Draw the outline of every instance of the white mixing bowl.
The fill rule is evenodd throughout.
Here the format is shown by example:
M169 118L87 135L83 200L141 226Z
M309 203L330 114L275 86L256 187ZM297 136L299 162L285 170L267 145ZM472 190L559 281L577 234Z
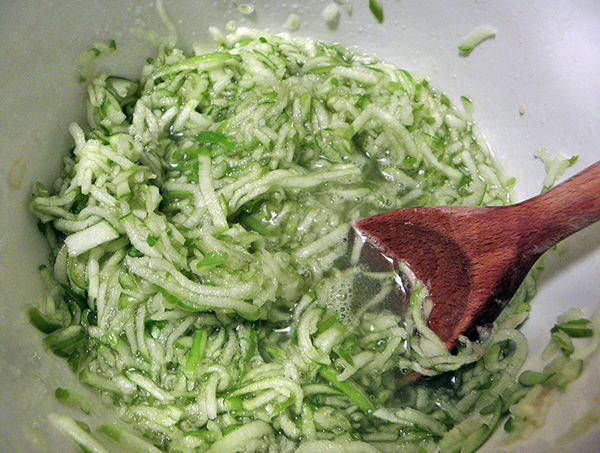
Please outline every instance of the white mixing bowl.
M351 16L341 7L339 22L333 28L324 21L321 13L333 0L248 0L257 7L253 16L244 16L231 0L165 0L165 7L179 33L179 44L188 48L194 42L209 42L208 26L225 27L228 21L280 33L290 12L299 14L302 26L294 34L335 41L428 76L432 85L456 102L462 94L474 100L475 116L502 165L518 179L517 190L520 199L538 194L544 175L543 164L533 156L538 149L581 156L569 175L595 162L600 156L600 3L596 0L429 0L415 1L383 0L385 21L380 25L369 11L368 0L347 0L354 5ZM69 411L55 401L53 390L59 387L73 388L79 386L65 364L41 348L42 335L28 323L25 306L45 296L36 268L47 261L48 251L27 208L34 181L49 182L60 173L61 159L72 144L67 125L84 117L85 86L77 83L76 57L95 42L115 39L119 49L109 58L100 60L96 69L111 68L122 76L135 76L147 56L153 56L153 45L136 37L132 30L165 32L151 0L58 1L54 0L0 0L0 288L0 450L14 452L77 451L73 444L48 424L47 413ZM560 254L548 260L531 316L524 329L531 345L530 367L535 365L557 315L572 307L582 306L588 314L600 306L600 225L596 225L571 238ZM597 356L580 379L555 401L545 427L521 445L502 447L487 446L481 451L542 452L553 451L600 452L600 413L600 368ZM485 41L468 56L461 55L456 46L479 25L496 29L496 38ZM595 418L590 429L563 447L553 445L557 437L595 407ZM111 414L98 403L92 412L97 419Z

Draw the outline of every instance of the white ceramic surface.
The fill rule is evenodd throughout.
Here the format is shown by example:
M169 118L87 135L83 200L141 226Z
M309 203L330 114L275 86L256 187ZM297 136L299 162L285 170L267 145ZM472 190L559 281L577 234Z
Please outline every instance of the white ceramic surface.
M600 2L596 0L383 0L386 22L378 24L368 10L368 0L351 0L354 10L351 16L342 10L337 28L328 27L320 13L331 1L248 0L257 6L255 15L246 18L235 7L233 1L165 0L165 6L177 27L181 46L208 41L207 26L223 27L229 22L281 32L289 12L301 15L301 27L295 34L339 42L428 76L433 86L457 100L463 94L475 102L475 116L504 167L518 178L518 194L521 199L539 192L544 173L542 164L532 156L540 148L581 156L571 174L600 158ZM47 260L47 250L26 207L33 181L49 182L58 174L62 156L72 144L66 130L71 121L83 119L84 86L77 84L76 56L93 43L112 38L118 42L118 52L99 63L99 68L111 67L124 76L133 76L152 51L152 45L133 36L130 30L164 30L150 0L115 0L64 1L36 0L0 0L0 441L0 450L13 452L78 451L46 423L49 411L66 412L53 398L54 388L77 386L64 364L41 349L41 335L27 322L24 307L44 296L36 268ZM570 239L564 252L548 261L531 317L524 329L531 342L533 367L557 315L573 306L582 306L589 313L600 306L600 225L596 225ZM591 408L600 405L600 363L598 356L579 381L556 401L545 427L524 445L505 447L488 446L482 451L541 452L553 451L600 452L600 428L597 423L590 431L566 446L554 446L555 439ZM460 55L456 46L475 28L484 24L497 30L496 37L483 43L467 57ZM94 414L101 418L108 410L96 404Z

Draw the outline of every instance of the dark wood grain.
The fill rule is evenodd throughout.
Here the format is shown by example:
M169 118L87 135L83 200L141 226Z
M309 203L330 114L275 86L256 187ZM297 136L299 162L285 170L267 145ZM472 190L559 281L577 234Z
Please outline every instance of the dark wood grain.
M403 209L385 213L355 222L355 228L383 249L385 254L396 260L404 260L429 289L434 306L429 319L429 326L451 350L461 334L471 335L477 327L491 323L498 315L512 297L533 265L542 254L562 240L600 219L600 161L570 179L541 195L511 206L491 207L438 206Z

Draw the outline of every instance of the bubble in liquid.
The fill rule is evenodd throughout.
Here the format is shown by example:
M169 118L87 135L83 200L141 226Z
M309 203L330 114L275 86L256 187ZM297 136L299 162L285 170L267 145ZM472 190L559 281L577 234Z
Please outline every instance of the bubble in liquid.
M348 298L348 293L345 291L339 291L335 294L335 298L339 301L346 301Z
M352 299L352 284L351 280L347 278L343 278L338 281L330 288L328 298L328 306L332 307L338 314L340 322L347 325L354 323L354 311L351 303Z

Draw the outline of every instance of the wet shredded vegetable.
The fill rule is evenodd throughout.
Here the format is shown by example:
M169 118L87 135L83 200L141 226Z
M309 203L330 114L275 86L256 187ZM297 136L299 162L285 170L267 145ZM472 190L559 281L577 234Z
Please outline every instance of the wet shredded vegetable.
M44 345L67 362L82 382L99 391L129 428L111 421L94 429L61 414L52 421L88 451L106 452L108 439L131 451L206 452L373 452L474 452L500 426L514 433L529 427L526 406L532 388L562 387L577 374L584 357L570 349L572 336L598 339L598 318L586 323L578 313L562 321L553 333L556 357L547 370L517 375L528 352L524 336L515 329L526 319L535 284L530 275L493 330L476 343L463 340L457 355L450 355L425 323L429 306L426 288L407 273L405 279L410 295L405 316L385 308L382 301L399 287L397 270L371 271L356 259L360 251L348 241L349 222L395 208L431 204L503 205L509 202L512 180L498 168L470 114L454 108L447 97L431 89L426 79L345 49L307 39L290 39L252 30L239 30L221 40L213 53L188 54L167 45L145 67L138 81L102 74L88 85L88 126L70 125L75 147L65 159L64 174L48 188L37 184L31 205L52 250L52 265L40 268L49 297L29 312L32 322L46 334ZM61 388L55 395L65 404L90 410L80 396ZM429 378L404 386L398 383L415 371Z

